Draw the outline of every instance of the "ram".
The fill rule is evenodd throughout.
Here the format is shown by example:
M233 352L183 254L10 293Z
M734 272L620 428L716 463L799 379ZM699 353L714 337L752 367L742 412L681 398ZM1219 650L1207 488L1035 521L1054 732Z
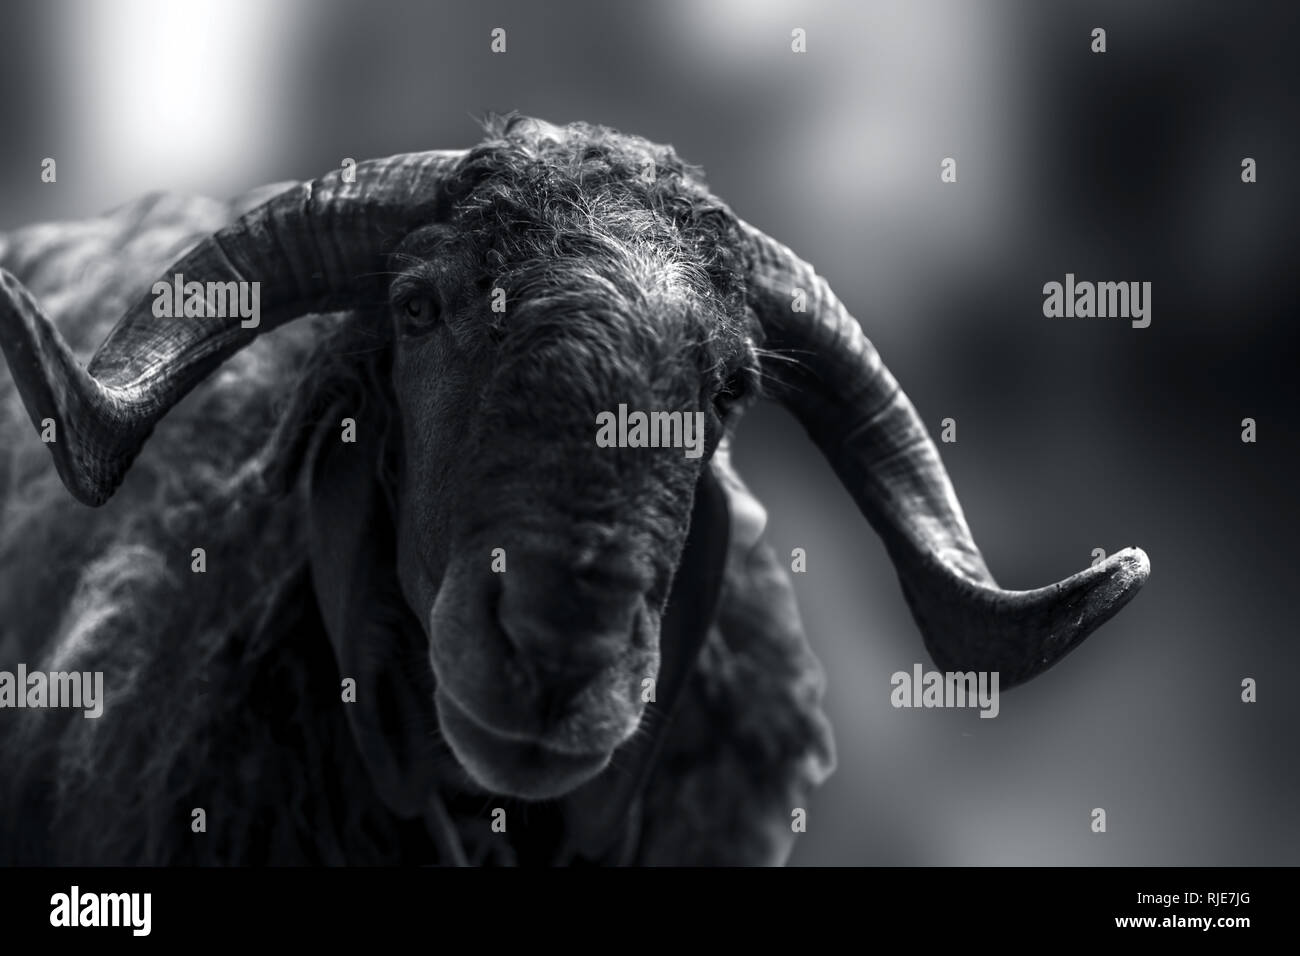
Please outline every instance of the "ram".
M6 660L45 670L104 674L102 717L48 707L0 711L0 860L48 863L783 863L793 845L792 813L834 767L832 735L821 709L823 675L804 638L788 575L763 536L765 514L729 464L728 441L745 408L761 394L792 410L885 543L935 665L946 670L998 672L1004 689L1049 668L1134 595L1149 573L1145 554L1132 548L1040 591L1001 591L976 548L936 449L909 401L831 288L788 249L737 218L669 148L589 124L559 126L517 116L492 120L478 147L373 160L305 184L269 186L233 205L154 195L90 223L32 226L3 237L0 336L14 383L5 382L0 530L0 646ZM260 283L260 321L154 315L152 286L179 275L196 282ZM704 416L704 454L596 441L597 421L623 408Z

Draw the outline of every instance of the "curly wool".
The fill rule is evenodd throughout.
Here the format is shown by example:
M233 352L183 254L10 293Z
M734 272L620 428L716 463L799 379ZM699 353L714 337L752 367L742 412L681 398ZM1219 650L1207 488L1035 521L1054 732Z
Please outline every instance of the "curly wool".
M487 120L485 142L474 148L448 184L448 200L455 208L451 231L470 248L466 257L505 290L509 301L527 304L532 313L513 312L509 320L524 326L538 313L580 314L587 308L599 312L603 323L616 325L622 345L648 338L637 355L653 356L664 340L680 334L684 345L702 344L703 364L693 370L683 366L683 350L670 355L671 365L646 369L648 379L675 378L688 371L715 389L724 370L744 361L756 375L756 357L734 353L734 346L757 334L756 324L745 306L744 247L737 218L705 188L702 171L681 161L672 148L592 124L576 123L557 129L512 114ZM680 310L657 308L646 296L688 304L675 329L645 323L645 315L672 316ZM565 299L563 311L553 308L559 298Z

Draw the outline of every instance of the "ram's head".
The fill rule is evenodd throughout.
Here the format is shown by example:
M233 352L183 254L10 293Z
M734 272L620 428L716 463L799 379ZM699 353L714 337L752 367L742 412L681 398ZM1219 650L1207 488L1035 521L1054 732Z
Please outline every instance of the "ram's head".
M358 445L317 435L306 475L314 534L311 561L321 608L344 673L361 674L386 712L352 718L369 765L390 805L410 811L419 805L431 713L464 770L492 791L536 798L567 792L600 771L642 718L641 683L658 669L660 622L691 522L693 496L720 438L759 391L785 404L799 418L888 547L930 652L942 669L999 671L1003 687L1031 678L1067 653L1132 597L1149 570L1141 550L1127 550L1058 584L1024 593L998 589L973 541L938 454L915 410L826 282L789 250L737 219L668 148L585 124L562 127L514 118L473 151L411 154L370 162L286 190L194 247L159 279L261 283L259 325L228 318L158 318L152 290L122 319L84 370L18 281L0 272L0 339L33 421L53 418L61 428L52 450L59 473L76 498L95 506L110 498L156 423L220 364L263 332L305 314L348 309L366 324L369 347L391 358L383 369L392 427L375 437L358 409ZM409 678L383 644L366 596L384 568L428 652L433 682ZM598 439L600 417L620 409L679 413L670 447L611 447Z

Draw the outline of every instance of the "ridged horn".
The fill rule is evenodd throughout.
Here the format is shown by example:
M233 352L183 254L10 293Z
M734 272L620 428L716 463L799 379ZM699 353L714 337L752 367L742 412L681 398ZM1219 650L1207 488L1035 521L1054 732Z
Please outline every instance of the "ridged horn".
M917 412L856 322L822 277L787 248L748 224L742 224L750 245L750 305L764 328L766 349L778 356L764 372L776 382L780 400L800 421L885 544L898 573L907 600L933 660L942 671L997 671L1003 688L1029 679L1057 662L1135 596L1149 575L1149 559L1140 548L1128 548L1058 583L1031 591L1007 591L998 587L972 537L937 448ZM806 312L791 309L795 289L805 293Z
M170 284L179 272L186 282L260 282L260 322L246 329L238 317L155 318L152 288L117 324L84 369L38 304L14 276L0 269L0 343L33 424L51 417L57 424L57 440L49 444L59 475L78 501L99 506L111 497L157 422L214 369L261 334L302 315L349 307L383 267L383 255L414 226L435 220L446 177L465 153L433 150L359 163L345 181L343 170L290 187L197 244L159 278Z

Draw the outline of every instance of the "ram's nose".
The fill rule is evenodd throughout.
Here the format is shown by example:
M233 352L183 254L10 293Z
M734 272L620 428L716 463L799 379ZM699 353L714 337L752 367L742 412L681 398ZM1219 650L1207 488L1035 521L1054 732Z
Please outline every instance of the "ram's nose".
M626 568L610 565L601 567L581 566L543 553L511 552L507 571L501 577L497 616L502 633L519 656L519 662L553 690L578 688L615 663L630 647L645 591L643 578Z

